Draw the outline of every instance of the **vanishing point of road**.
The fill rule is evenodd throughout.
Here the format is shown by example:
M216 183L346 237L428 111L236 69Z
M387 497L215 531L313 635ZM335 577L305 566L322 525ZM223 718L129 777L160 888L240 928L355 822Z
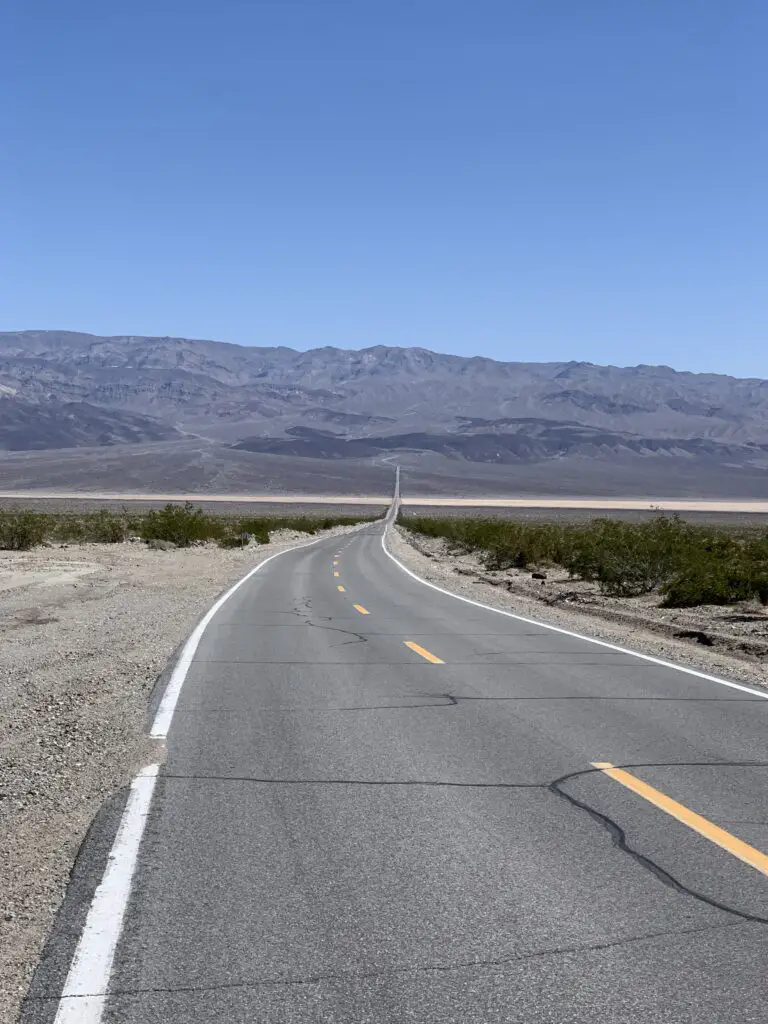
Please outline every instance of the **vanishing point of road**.
M768 757L768 701L760 691L713 680L454 598L411 577L385 552L379 523L292 550L264 564L212 615L159 712L167 746L162 765L138 778L127 800L111 857L106 847L78 869L83 892L71 915L72 934L59 937L60 958L81 937L69 974L52 968L35 981L22 1020L134 1024L349 1022L628 1024L765 1021L768 1017Z

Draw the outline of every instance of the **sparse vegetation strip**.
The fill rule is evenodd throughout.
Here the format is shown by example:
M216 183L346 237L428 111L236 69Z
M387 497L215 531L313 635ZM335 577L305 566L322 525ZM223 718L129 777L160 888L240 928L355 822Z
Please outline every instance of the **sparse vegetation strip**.
M132 536L148 541L187 547L196 542L215 542L224 547L240 547L250 543L267 544L273 531L288 530L310 534L340 526L354 525L375 517L332 515L240 516L211 514L189 502L182 504L169 503L162 508L139 513L126 508L120 511L102 509L92 512L51 513L22 508L0 509L0 550L25 551L44 544L81 543L119 543Z
M634 523L603 518L584 524L535 523L404 515L398 521L409 530L430 537L443 538L452 552L477 552L488 570L563 567L572 578L596 583L603 594L613 597L634 597L657 592L665 608L684 608L707 604L725 605L753 599L768 605L768 530L741 528L730 529L691 524L674 515L660 515L646 522Z

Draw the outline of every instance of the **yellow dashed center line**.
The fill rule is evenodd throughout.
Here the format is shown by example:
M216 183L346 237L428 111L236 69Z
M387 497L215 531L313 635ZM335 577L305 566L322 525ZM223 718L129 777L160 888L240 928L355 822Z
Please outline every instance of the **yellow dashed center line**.
M421 646L411 641L404 641L404 645L428 661L434 664L444 664L445 662Z
M342 593L345 592L345 587L342 585L337 585L337 590Z
M370 614L366 608L359 604L354 604L353 606L360 614L365 615Z
M592 762L593 766L599 770L690 828L763 874L768 876L768 856L641 780L625 770L615 767L609 762Z

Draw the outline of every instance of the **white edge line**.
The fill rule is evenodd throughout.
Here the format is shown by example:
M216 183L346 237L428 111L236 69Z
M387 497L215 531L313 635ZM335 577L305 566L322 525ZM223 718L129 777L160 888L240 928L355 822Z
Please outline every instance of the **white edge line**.
M382 533L381 544L385 554L404 572L420 583L445 595L486 610L532 625L543 628L647 661L666 668L671 669L763 698L768 700L768 693L714 676L680 665L604 641L544 622L519 615L472 599L445 589L422 578L402 564L389 550L386 545L386 528Z
M174 667L155 716L150 732L152 738L161 739L167 736L183 684L205 630L216 613L233 594L255 574L273 560L289 552L314 545L329 538L326 536L282 550L271 555L262 561L237 582L217 600L203 617L188 638ZM348 533L370 525L369 521L354 527Z
M120 935L139 849L160 765L153 764L142 771L131 783L127 801L102 879L94 894L64 985L53 1024L97 1024L101 1019L115 951Z

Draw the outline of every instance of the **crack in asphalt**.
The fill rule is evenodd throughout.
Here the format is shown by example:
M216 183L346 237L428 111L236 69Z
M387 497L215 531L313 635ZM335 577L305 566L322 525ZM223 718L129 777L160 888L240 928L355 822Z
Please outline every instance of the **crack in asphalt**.
M588 769L567 774L551 782L547 787L550 792L563 799L572 806L586 813L607 830L612 839L614 847L625 853L656 877L663 884L684 895L717 909L752 923L768 924L768 918L743 911L717 900L687 886L650 857L629 845L624 829L610 816L568 793L562 788L566 783L582 776L599 773L601 769ZM614 766L623 768L660 767L768 767L765 762L689 762L685 763L669 763L621 765Z
M341 713L350 712L378 710L407 710L423 708L439 708L456 706L458 703L457 699L448 694L436 694L435 697L445 698L445 703L422 703L356 706L321 709L314 709L321 712L324 710Z
M301 779L242 776L211 776L161 772L160 779L194 780L216 782L250 782L255 784L292 786L315 785L374 787L411 787L504 790L538 790L551 793L571 806L587 814L608 832L615 848L626 854L663 884L681 894L750 923L768 924L768 917L750 913L724 903L686 885L650 857L630 846L623 828L608 815L565 791L564 787L567 783L584 776L601 774L600 769L591 768L566 774L550 782L536 783L480 783L434 780L414 780ZM616 765L622 768L704 767L720 768L727 767L768 767L768 762L746 761L742 762L666 762Z
M451 973L455 971L504 967L531 960L608 950L662 938L679 937L708 933L743 926L741 921L679 929L662 930L624 938L543 949L502 957L432 964L413 965L377 969L369 971L331 972L296 978L267 978L208 985L168 986L155 986L128 988L115 988L105 992L84 993L67 997L71 999L126 996L159 993L198 993L266 987L285 987L317 985L326 982L347 982L408 975ZM27 996L26 1002L58 1000L59 996Z
M453 707L465 702L506 702L529 701L630 701L694 702L698 701L732 703L743 698L685 698L644 696L640 697L617 697L593 695L553 696L540 695L530 696L480 696L445 693L422 693L413 696L431 698L440 698L444 703L425 703L378 705L343 707L313 707L312 712L335 712L424 708L434 708ZM744 698L743 702L763 704L768 710L768 703L762 698Z
M553 701L557 700L578 701L634 701L685 702L754 703L764 705L768 710L768 702L762 697L749 698L731 697L683 697L635 696L574 695L568 696L555 695L515 696L485 696L453 695L456 703L467 701Z
M443 703L421 703L356 706L321 708L312 709L316 711L340 712L382 710L406 710L422 708L439 708L457 706L459 699L448 693L416 695L443 699Z
M561 701L608 701L713 702L731 703L735 701L762 704L768 709L768 701L761 697L753 698L702 698L692 697L680 698L674 697L578 695L564 696L542 695L506 696L467 695L447 693L422 693L414 696L443 698L447 703L439 704L386 705L361 706L350 708L340 707L312 708L317 711L375 710L391 708L428 707L438 707L457 706L461 703L470 702Z
M335 645L331 644L330 647L343 646L350 644L367 643L369 638L358 631L327 625L322 622L314 621L310 613L312 604L311 599L305 597L304 602L305 607L295 606L291 611L279 610L270 610L269 614L275 614L295 616L301 620L300 624L313 628L337 632L354 637L353 641L348 641L342 644ZM333 620L334 616L315 616L329 624Z
M249 782L257 784L282 785L327 785L373 787L419 787L485 789L529 789L546 791L550 786L546 783L478 783L431 780L408 779L404 780L371 780L328 778L309 778L305 779L287 778L274 778L250 776L229 776L177 773L161 771L159 779L193 780L219 782Z
M642 696L638 697L587 695L574 696L546 695L506 696L475 696L446 693L425 694L414 694L414 701L419 697L436 698L431 703L396 703L381 705L338 706L328 705L283 705L267 704L249 705L248 712L259 711L296 712L322 714L370 711L455 707L464 702L500 702L593 701L686 702L713 702L732 703L736 700L746 703L763 704L768 711L768 703L762 698L686 698ZM176 715L202 715L207 714L242 713L242 707L218 707L205 709L176 708ZM398 695L408 700L407 695ZM237 664L254 664L241 662Z
M368 642L368 637L361 633L354 630L324 624L323 622L313 621L313 617L309 614L312 609L311 599L305 597L304 602L305 607L294 606L291 612L281 613L295 615L301 619L303 624L313 628L341 633L355 638L340 644L330 644L329 647L335 647ZM323 619L328 623L333 621L334 616L320 616L318 618Z

